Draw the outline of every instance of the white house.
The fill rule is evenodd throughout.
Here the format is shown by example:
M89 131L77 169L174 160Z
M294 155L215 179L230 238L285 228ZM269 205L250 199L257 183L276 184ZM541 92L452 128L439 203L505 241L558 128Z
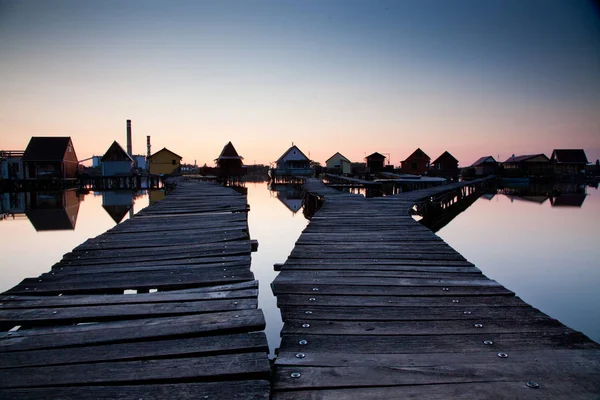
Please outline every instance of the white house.
M296 146L292 145L275 163L276 167L271 169L269 173L272 178L287 176L291 177L298 176L312 176L312 171L309 158Z

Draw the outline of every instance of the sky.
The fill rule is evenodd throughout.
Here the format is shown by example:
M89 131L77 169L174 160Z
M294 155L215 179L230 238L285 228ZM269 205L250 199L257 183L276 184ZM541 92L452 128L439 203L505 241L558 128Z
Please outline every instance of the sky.
M133 153L146 154L146 136L151 136L152 153L165 147L183 157L183 162L212 165L226 143L231 140L246 164L275 162L293 143L312 159L321 163L338 151L356 163L377 150L397 165L419 147L433 159L447 150L466 167L482 156L492 155L502 161L514 154L551 153L554 148L584 148L590 161L600 158L600 10L593 0L226 0L211 1L97 0L0 0L0 150L24 150L31 136L71 136L79 160L104 153L115 139L126 148L126 119L132 119Z

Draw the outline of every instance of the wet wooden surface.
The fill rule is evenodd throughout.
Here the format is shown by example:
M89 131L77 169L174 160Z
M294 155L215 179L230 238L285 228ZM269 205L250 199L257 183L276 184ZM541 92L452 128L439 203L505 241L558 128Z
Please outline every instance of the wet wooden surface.
M162 200L100 236L88 240L66 255L47 272L38 277L24 279L20 284L0 295L0 398L20 399L183 398L239 399L269 399L270 370L263 312L258 309L258 283L250 269L250 254L258 244L249 238L247 220L247 200L245 195L213 183L180 181L176 189Z
M600 394L600 346L581 333L567 327L524 302L499 283L486 277L480 270L429 230L408 215L415 203L446 194L447 190L461 190L461 183L373 199L336 191L315 180L307 180L304 189L325 201L300 237L286 262L277 266L281 272L272 284L283 318L282 340L276 361L272 398L277 400L300 399L320 400L339 399L473 399L597 399Z

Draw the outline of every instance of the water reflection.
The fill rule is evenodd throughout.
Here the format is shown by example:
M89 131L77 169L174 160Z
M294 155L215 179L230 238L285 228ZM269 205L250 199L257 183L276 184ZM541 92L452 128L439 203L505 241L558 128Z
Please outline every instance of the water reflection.
M128 191L109 191L105 192L102 192L102 206L115 222L117 224L119 224L127 214L133 211L134 192Z
M499 188L498 193L502 194L509 198L511 202L518 201L522 201L536 203L541 205L549 201L550 207L582 207L587 195L586 186L572 183L546 183L544 184L532 184L524 186L506 186Z
M276 183L271 182L268 187L272 195L273 195L286 207L293 213L291 214L295 214L302 208L303 202L303 192L300 186L292 184Z

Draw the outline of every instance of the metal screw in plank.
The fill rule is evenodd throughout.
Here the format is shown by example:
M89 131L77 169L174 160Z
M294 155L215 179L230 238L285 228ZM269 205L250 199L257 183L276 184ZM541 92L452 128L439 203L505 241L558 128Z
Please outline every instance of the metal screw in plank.
M306 323L302 324L302 327L304 328L308 328L311 326L309 325L311 324Z
M309 298L309 301L316 301L316 298Z
M486 345L492 345L493 343L493 341L489 340L485 340L482 342Z
M53 314L57 314L58 312L57 311L53 311Z
M508 354L504 353L499 353L496 355L500 358L507 358L508 356Z
M319 289L315 287L316 288L312 288L312 291L319 291Z
M454 299L453 301L452 299L452 303L459 303L459 300Z
M483 324L478 323L473 325L475 326L473 327L479 328L483 328Z
M539 384L537 382L533 381L529 381L526 383L527 387L537 389L539 388Z
M308 315L312 314L312 311L305 311L305 314Z
M306 340L300 340L298 343L301 345L307 345L308 343L308 341Z
M234 305L238 305L238 301L234 301L233 305L234 303Z
M441 289L444 291L449 291L449 288L445 287Z
M464 311L463 314L467 315L471 315L473 313L470 311Z
M306 357L305 353L298 353L294 356L297 358L301 359Z
M298 378L302 375L298 372L294 372L289 375L293 378Z

